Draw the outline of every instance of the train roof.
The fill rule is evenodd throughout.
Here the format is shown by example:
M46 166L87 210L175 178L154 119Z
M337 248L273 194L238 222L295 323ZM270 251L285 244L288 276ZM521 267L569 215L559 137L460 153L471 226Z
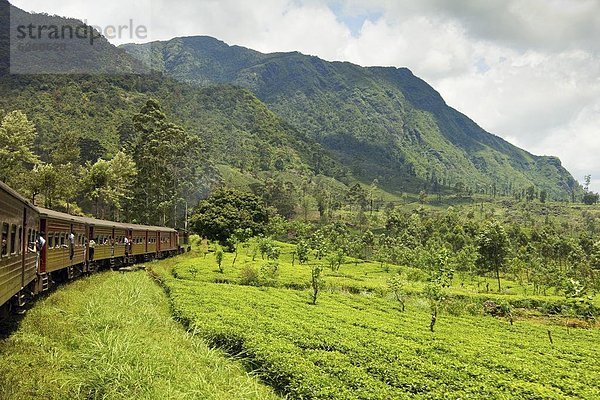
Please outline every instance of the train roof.
M14 190L4 183L4 182L0 181L0 189L1 189L6 192L11 196L15 198L28 206L33 209L35 209L35 206L27 199Z
M145 230L169 232L176 232L176 230L172 228L153 226L124 223L115 222L113 221L103 220L87 217L76 216L43 208L37 207L40 215L60 220L73 222L96 226L101 226L137 230Z

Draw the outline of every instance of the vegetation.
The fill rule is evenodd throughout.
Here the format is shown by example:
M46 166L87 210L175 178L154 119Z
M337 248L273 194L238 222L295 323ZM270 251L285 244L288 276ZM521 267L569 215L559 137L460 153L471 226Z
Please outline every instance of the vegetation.
M271 391L245 372L241 365L226 359L221 352L209 349L199 337L188 333L171 318L169 302L161 289L143 271L125 274L105 273L82 279L58 290L46 298L39 300L22 321L18 329L7 339L0 343L0 398L7 400L36 399L87 399L92 398L115 399L175 399L192 398L215 399L265 399L278 398ZM23 366L27 366L27 373L23 373Z
M261 54L204 37L123 47L136 57L150 46L160 71L151 75L0 76L0 137L0 178L45 207L117 220L191 228L198 253L152 264L152 272L171 298L171 305L143 274L93 276L41 300L16 333L0 346L0 398L87 398L269 398L275 395L199 340L239 358L277 393L291 398L364 399L413 398L600 398L597 361L600 278L600 209L587 176L583 189L554 157L536 157L482 130L471 120L447 106L437 92L406 69L365 68L345 63L331 63L296 53ZM103 41L106 52L84 59L110 68L121 63L127 72L134 72L142 62ZM191 333L187 335L168 318L169 308ZM22 365L29 365L33 372L22 378ZM63 19L44 15L46 21Z
M269 219L269 213L261 199L254 195L233 190L221 190L216 192L208 198L201 201L195 209L192 218L192 223L196 232L206 238L219 242L223 245L233 245L236 239L236 235L243 240L264 233Z
M247 252L240 254L239 266L217 278L210 261L191 255L179 259L172 265L157 265L153 267L172 298L175 315L187 326L215 346L245 360L252 369L279 392L292 398L359 399L478 397L495 398L594 398L600 394L600 388L594 378L599 371L595 361L599 329L569 329L577 321L567 316L554 320L537 313L533 305L541 297L517 295L493 295L478 291L476 282L461 284L460 279L450 270L439 270L438 278L418 277L417 270L395 266L387 273L379 264L349 259L338 272L321 268L315 258L306 265L291 264L296 247L281 243L280 274L275 286L264 286L259 283L245 284L245 272L263 260L252 260L253 248L259 241L251 241L246 246ZM492 299L499 304L510 302L521 305L513 310L514 325L502 318L484 317L484 304ZM388 281L398 276L398 271L410 278L402 287L407 310L399 314L397 296L389 290ZM322 286L314 305L312 277L316 268L321 271ZM433 305L445 314L435 322L435 333L430 332ZM561 302L560 297L547 296L545 301L555 306ZM199 273L193 278L189 270L196 267ZM438 290L434 296L429 295L430 287ZM515 282L505 281L505 286L516 286ZM549 341L548 330L554 340ZM234 255L225 254L226 260Z

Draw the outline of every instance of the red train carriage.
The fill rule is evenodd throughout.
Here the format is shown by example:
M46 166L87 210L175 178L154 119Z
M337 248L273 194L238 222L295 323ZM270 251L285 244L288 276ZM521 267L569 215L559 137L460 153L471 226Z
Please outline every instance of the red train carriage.
M38 235L38 212L27 200L1 182L0 184L0 304L3 312L12 305L23 305L25 298L31 295L35 291L37 250L35 245ZM15 299L11 305L10 299Z

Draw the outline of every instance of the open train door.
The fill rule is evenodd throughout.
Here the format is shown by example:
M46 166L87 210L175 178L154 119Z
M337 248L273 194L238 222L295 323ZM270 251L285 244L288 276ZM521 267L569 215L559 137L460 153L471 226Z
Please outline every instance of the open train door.
M48 245L47 220L44 218L40 218L40 235L43 235L44 239L46 243L40 251L39 267L38 274L45 274L47 265L47 251Z

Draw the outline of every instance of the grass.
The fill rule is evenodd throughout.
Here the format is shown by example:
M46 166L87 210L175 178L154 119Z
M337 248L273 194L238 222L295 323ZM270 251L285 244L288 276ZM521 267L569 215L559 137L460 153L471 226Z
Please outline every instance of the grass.
M240 363L227 358L222 352L210 349L203 340L188 333L172 319L169 302L162 289L144 272L122 274L107 272L79 280L38 301L22 321L18 330L0 344L0 400L47 399L277 399L272 391L246 372Z

